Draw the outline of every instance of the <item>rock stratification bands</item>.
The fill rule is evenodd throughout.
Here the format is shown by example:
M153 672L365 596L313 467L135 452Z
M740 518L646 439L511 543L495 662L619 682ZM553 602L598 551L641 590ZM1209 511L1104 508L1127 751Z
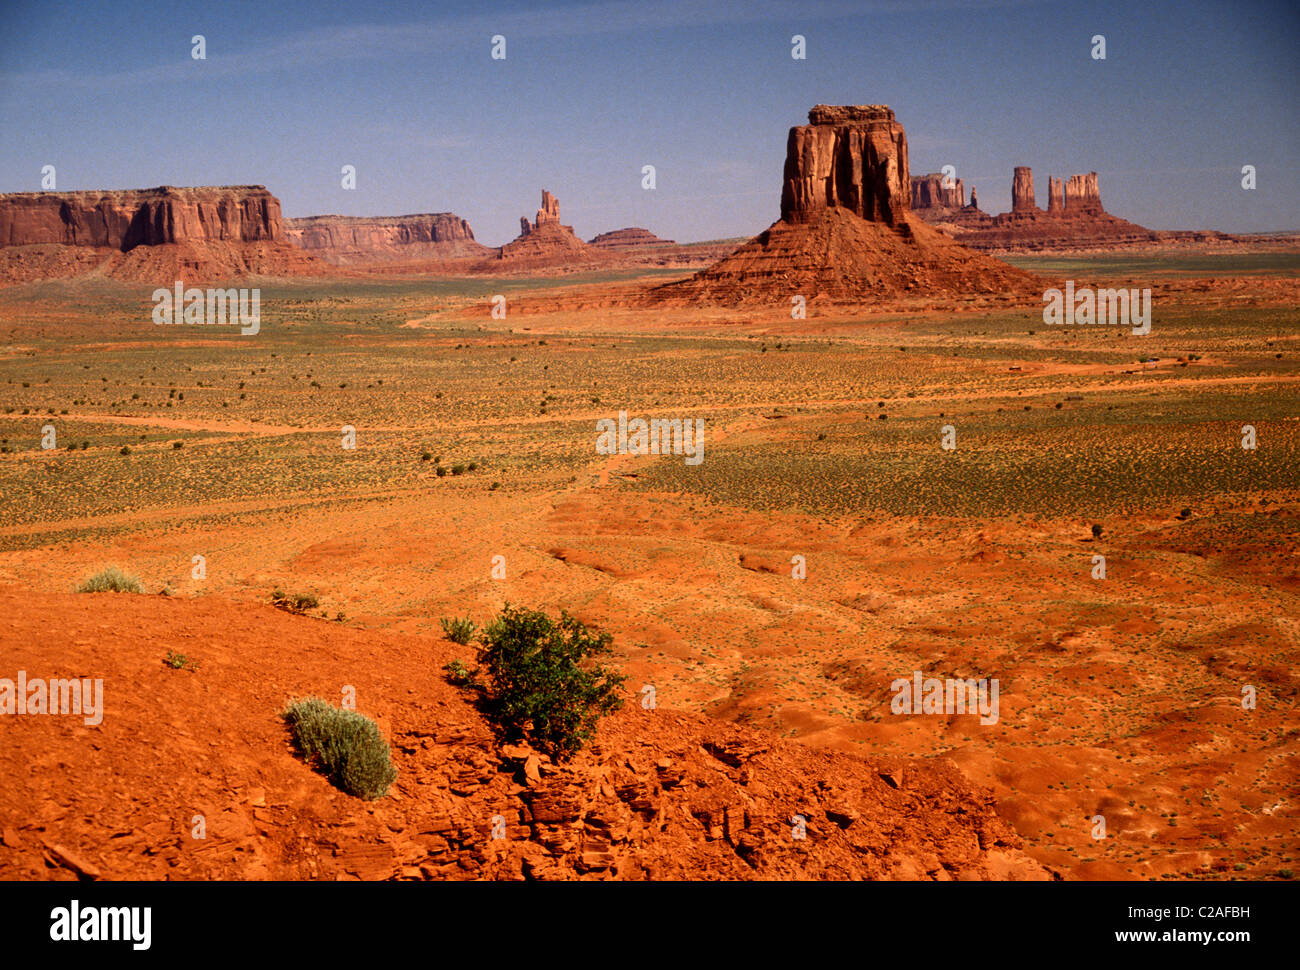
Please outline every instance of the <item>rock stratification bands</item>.
M0 284L76 276L89 273L121 279L151 282L181 280L192 282L254 276L320 275L329 267L286 241L279 200L262 186L180 187L164 186L153 189L0 194Z

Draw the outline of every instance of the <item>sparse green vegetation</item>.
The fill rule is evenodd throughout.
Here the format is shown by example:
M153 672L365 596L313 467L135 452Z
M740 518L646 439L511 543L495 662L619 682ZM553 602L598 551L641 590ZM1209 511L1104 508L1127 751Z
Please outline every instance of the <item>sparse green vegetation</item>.
M197 671L198 665L197 661L191 660L187 655L178 653L170 649L166 655L164 661L167 666L173 669L186 669L192 671Z
M144 586L138 577L126 573L117 566L109 566L96 573L82 582L77 588L77 592L84 593L118 592L135 593L144 593Z
M319 601L315 595L306 593L286 594L282 589L277 589L272 593L271 600L276 607L293 613L302 614L319 607Z
M620 691L624 677L601 666L595 658L610 652L611 636L594 632L564 612L557 622L543 612L506 606L482 633L478 659L486 678L482 702L484 711L504 740L525 739L562 761L577 751L592 737L600 717L621 707Z
M453 642L463 645L470 643L477 626L470 618L442 618L440 622L443 631L446 637Z
M338 787L352 795L369 800L382 798L398 775L391 763L389 746L373 721L357 712L335 707L319 697L309 697L290 703L282 715L292 729L295 742L308 762L316 764Z

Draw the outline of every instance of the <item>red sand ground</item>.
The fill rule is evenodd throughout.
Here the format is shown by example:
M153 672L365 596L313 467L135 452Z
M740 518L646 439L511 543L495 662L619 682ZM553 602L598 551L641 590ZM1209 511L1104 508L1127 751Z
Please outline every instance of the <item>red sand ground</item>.
M0 872L7 878L274 879L643 878L1047 878L1047 872L1018 850L1019 841L993 810L993 802L941 763L870 760L825 752L693 715L629 706L605 722L594 745L562 767L510 747L499 753L477 712L440 675L443 662L469 651L432 638L361 630L214 597L192 600L124 594L40 595L10 588L0 591L5 666L37 676L93 675L104 679L106 717L93 729L72 717L7 717L0 766L6 781L0 800ZM345 684L355 688L358 708L376 719L392 743L399 776L389 797L368 804L342 793L296 758L278 712L290 699L311 693L334 699ZM196 671L172 669L162 661L169 648L202 658ZM793 815L805 817L806 839L793 838ZM490 839L495 816L501 816L506 838ZM193 838L197 815L205 819L206 838Z

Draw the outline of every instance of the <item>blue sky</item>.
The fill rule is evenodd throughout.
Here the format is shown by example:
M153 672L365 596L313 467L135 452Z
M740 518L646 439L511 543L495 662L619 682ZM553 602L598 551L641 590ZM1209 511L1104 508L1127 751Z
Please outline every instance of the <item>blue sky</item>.
M1300 4L1285 2L1060 3L809 0L802 2L699 3L614 0L579 3L292 3L171 0L117 4L0 0L0 191L38 191L42 165L56 165L59 190L244 183L266 184L289 216L452 211L469 220L479 240L497 246L517 235L519 215L533 215L545 187L560 197L562 217L583 237L634 224L681 241L752 235L777 218L786 135L814 103L889 103L908 132L913 175L952 164L987 212L1008 210L1013 166L1033 166L1040 205L1046 205L1047 176L1099 171L1103 204L1113 213L1150 227L1259 231L1300 229L1300 125ZM807 60L790 58L793 34L807 37ZM339 186L343 164L357 166L357 189ZM1106 36L1106 61L1090 58L1092 35ZM640 187L644 164L656 165L657 189ZM1240 188L1244 164L1256 166L1257 189ZM190 58L195 33L206 37L206 61ZM506 60L489 57L495 34L506 36Z

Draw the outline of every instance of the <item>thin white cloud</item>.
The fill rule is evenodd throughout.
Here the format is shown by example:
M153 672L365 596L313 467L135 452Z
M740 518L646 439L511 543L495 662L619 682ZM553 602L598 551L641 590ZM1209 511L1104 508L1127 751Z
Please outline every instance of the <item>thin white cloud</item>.
M1027 0L813 0L795 5L785 0L719 3L696 0L608 0L596 3L554 8L543 11L468 15L415 24L363 24L306 30L259 48L228 54L222 53L223 36L199 25L194 32L204 34L207 44L206 60L187 59L111 73L90 75L59 69L0 75L0 83L7 85L55 85L106 88L203 80L267 73L343 60L359 60L423 54L480 42L486 52L493 34L506 36L508 53L511 39L585 36L653 30L783 21L798 25L826 19L877 13L906 13L924 9L980 9L1020 5Z

